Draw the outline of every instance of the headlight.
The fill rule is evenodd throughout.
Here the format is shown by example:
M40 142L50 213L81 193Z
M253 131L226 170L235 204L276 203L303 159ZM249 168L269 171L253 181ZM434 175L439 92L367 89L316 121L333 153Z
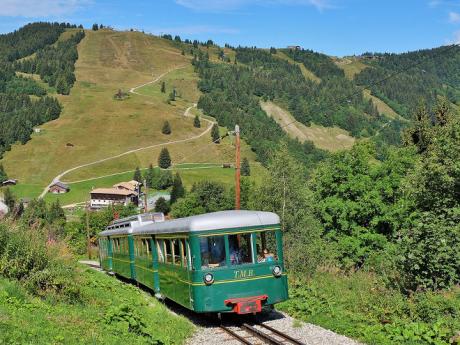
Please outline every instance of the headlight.
M209 273L208 273L204 275L203 279L205 284L207 285L211 285L214 281L213 275Z
M274 276L277 277L281 276L282 272L281 267L279 266L275 266L272 271Z

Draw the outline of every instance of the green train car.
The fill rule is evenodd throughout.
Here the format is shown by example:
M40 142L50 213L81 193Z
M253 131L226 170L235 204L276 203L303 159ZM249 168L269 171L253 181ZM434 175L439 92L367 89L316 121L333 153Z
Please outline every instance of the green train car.
M257 313L287 299L288 295L287 278L283 262L282 239L279 217L275 213L256 211L233 210L206 214L166 221L157 221L154 214L147 213L114 221L107 229L99 234L99 250L101 266L105 271L112 272L137 282L153 290L158 298L167 298L187 308L199 313L220 313L231 312L240 314Z

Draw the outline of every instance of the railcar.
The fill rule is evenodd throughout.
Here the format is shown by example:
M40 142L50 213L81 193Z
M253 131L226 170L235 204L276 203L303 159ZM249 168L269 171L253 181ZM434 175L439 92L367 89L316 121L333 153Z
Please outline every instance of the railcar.
M156 221L152 214L144 214L115 221L104 231L99 234L99 245L101 266L104 270L115 273L152 289L157 297L170 299L187 308L199 313L236 313L241 314L256 313L288 298L287 278L283 261L282 238L278 216L270 212L236 210L217 212L166 221Z

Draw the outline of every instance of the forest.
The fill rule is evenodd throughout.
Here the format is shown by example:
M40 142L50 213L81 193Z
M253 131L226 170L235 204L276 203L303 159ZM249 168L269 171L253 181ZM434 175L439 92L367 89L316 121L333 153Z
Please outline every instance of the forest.
M0 35L0 156L16 142L25 143L29 140L34 127L59 117L62 107L56 99L48 95L46 90L33 79L19 74L16 72L35 73L40 75L41 79L56 88L57 93L68 94L75 81L74 64L78 57L76 46L84 36L84 31L78 31L67 40L55 44L64 29L75 28L77 26L64 23L35 23L29 24L10 34Z
M399 114L408 118L422 102L429 107L435 106L438 96L447 97L453 104L458 104L460 100L460 81L459 77L460 67L460 47L456 45L449 45L436 48L416 51L400 54L366 54L367 59L362 59L371 67L365 69L355 76L355 82L359 85L370 85L372 93L383 100Z

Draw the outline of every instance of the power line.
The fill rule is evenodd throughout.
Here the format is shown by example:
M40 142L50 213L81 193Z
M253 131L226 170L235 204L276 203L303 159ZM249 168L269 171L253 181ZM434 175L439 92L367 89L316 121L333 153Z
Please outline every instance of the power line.
M417 62L412 64L405 68L399 71L394 72L387 76L373 83L372 83L362 86L360 90L352 94L348 97L343 99L344 101L349 102L350 102L350 98L354 97L355 95L360 94L366 89L371 87L372 86L380 84L398 75L408 71L408 70L418 66L427 61L425 60L427 59L421 59L421 60ZM458 44L452 44L454 45L447 46L447 48L442 52L443 54L460 45ZM282 129L289 126L294 123L298 122L302 124L302 123L297 120L295 120L285 125L281 126L281 130ZM336 103L341 104L342 100L340 100ZM437 54L439 55L442 53L440 52ZM429 57L433 59L433 56Z

